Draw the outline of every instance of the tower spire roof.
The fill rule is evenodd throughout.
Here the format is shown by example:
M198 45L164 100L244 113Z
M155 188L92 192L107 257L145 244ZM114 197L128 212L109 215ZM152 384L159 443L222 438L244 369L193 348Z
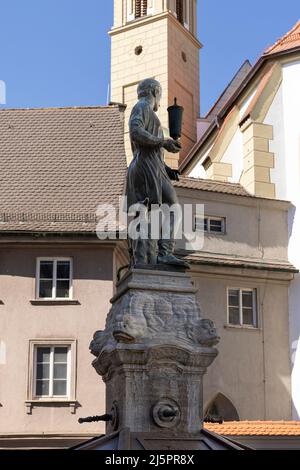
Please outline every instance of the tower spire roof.
M275 44L270 47L265 51L264 55L267 55L288 50L293 49L300 46L300 20L299 20L294 27L281 38L276 41Z

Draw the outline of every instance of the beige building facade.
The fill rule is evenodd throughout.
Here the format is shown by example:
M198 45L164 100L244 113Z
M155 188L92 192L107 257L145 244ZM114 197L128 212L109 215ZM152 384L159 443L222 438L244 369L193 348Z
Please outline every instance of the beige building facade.
M289 353L289 334L288 295L290 283L293 279L295 270L288 262L287 243L288 243L287 220L290 204L285 202L206 191L187 188L190 180L186 179L184 188L178 188L178 193L183 203L204 204L205 217L224 221L222 232L205 232L204 244L200 252L187 254L192 266L192 274L195 285L198 289L198 298L203 316L210 318L214 321L220 334L219 355L208 371L204 384L205 409L208 415L220 416L228 420L290 420L292 416L291 389L291 367ZM249 321L243 317L241 321L231 317L231 300L230 293L238 291L253 295L254 317ZM191 178L191 187L195 184ZM218 184L216 189L223 186Z
M21 242L1 242L1 299L3 303L1 307L1 338L6 357L5 363L0 366L1 374L1 429L0 434L29 434L82 432L77 417L104 412L104 387L95 374L91 373L91 358L88 348L93 332L104 326L110 298L113 294L114 247L84 241L72 243L68 240L56 242L50 241L32 242L30 238ZM37 280L36 276L38 260L72 260L72 299L52 300L39 299L36 294ZM37 388L40 367L37 362L36 353L37 348L45 351L51 347L69 350L67 370L58 371L58 375L68 380L67 388L60 394L45 392L43 398ZM51 378L46 364L43 368L44 379ZM96 431L97 426L92 425L89 431Z

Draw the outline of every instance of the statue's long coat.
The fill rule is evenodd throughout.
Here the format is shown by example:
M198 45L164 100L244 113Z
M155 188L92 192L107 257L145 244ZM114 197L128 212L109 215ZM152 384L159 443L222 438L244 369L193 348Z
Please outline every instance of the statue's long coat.
M171 184L170 180L166 172L164 160L164 155L162 146L163 132L161 124L155 112L154 112L146 98L141 98L133 108L129 122L129 126L132 149L134 157L128 169L127 183L127 187L126 191L128 208L137 203L142 203L148 198L150 204L162 204L162 190L163 182Z

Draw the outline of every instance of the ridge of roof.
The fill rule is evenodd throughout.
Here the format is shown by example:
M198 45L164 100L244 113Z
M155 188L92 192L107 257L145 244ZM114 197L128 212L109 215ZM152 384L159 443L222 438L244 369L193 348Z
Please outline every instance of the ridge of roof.
M84 110L91 109L89 110L106 109L115 109L120 107L121 106L116 103L109 105L79 106L72 106L50 107L30 107L24 108L26 107L14 108L0 108L0 112L11 111L44 111L75 110Z

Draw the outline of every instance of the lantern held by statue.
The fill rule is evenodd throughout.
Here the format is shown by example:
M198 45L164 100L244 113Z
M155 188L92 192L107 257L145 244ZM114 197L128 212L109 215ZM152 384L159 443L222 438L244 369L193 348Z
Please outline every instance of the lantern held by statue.
M175 98L174 101L174 105L173 105L168 108L169 120L169 129L170 137L174 139L174 140L178 140L181 136L182 129L183 117L184 108L181 106L177 105L177 98Z

